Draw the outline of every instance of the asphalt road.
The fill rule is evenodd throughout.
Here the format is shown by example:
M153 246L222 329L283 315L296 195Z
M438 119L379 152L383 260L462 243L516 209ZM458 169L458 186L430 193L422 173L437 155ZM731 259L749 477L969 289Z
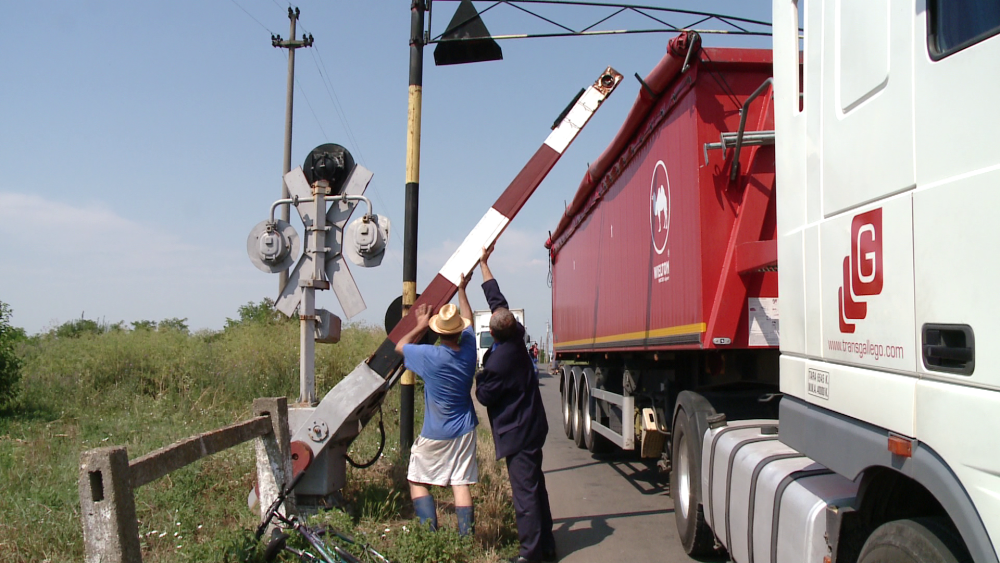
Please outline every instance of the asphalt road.
M647 561L686 563L694 561L685 554L678 541L667 476L659 473L652 461L641 461L637 455L621 453L595 456L565 437L562 425L558 379L542 372L540 376L541 390L550 428L544 451L543 468L549 493L559 560L565 563L621 563Z

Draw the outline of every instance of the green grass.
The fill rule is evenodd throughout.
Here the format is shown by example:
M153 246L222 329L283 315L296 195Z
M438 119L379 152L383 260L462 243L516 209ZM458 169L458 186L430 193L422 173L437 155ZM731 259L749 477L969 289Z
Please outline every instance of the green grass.
M132 459L183 438L249 418L254 397L287 396L294 401L298 391L298 323L281 322L236 324L223 332L191 334L176 330L121 330L84 334L75 338L44 336L22 341L17 353L24 361L20 393L16 404L0 413L0 563L30 561L80 561L83 557L77 478L80 452L97 447L123 445ZM350 508L345 512L334 510L313 518L334 521L336 527L399 561L455 561L484 563L515 554L516 536L505 467L493 461L492 443L486 430L480 428L480 483L473 491L477 508L477 534L474 540L462 540L449 530L431 536L415 529L405 477L406 463L398 449L398 391L392 390L383 406L387 443L382 458L368 470L349 468L348 483L343 492ZM245 503L254 479L253 444L244 444L196 463L136 490L135 496L144 561L242 561L248 549L260 551L251 538L258 517ZM381 329L354 324L345 328L340 344L317 346L317 391L324 394L376 348L386 336ZM369 460L378 446L377 418L365 428L350 450L356 460ZM442 529L456 528L449 490L437 489Z

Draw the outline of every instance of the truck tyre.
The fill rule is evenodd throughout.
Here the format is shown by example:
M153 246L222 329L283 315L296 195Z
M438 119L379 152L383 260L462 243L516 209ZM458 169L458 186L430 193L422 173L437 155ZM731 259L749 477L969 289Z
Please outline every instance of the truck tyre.
M573 387L573 379L571 369L563 366L562 371L562 381L561 406L564 431L567 438L573 439L572 408L571 394Z
M574 384L571 396L571 404L573 424L573 440L579 448L584 448L585 444L583 434L583 416L581 402L581 388L584 384L585 378L581 370L578 366L573 369L573 378Z
M610 450L611 443L605 436L593 431L591 422L597 418L598 409L596 401L592 398L592 391L593 387L596 383L596 375L590 370L585 370L581 388L581 401L584 445L588 451L594 454L598 454L606 452Z
M697 447L700 441L694 439L695 425L683 409L678 409L674 420L672 432L672 463L670 477L670 494L674 504L674 511L678 534L685 552L690 555L704 555L714 552L714 534L705 521L703 507L699 501L700 478L699 465L696 461L701 454Z
M868 538L863 546L858 561L864 563L969 563L973 561L959 534L946 518L918 518L892 521L879 526Z

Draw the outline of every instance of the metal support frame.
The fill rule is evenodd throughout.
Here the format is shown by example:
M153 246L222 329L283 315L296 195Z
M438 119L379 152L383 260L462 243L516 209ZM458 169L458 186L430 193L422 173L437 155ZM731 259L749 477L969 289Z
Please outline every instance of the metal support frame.
M491 40L561 37L583 37L601 35L641 34L648 33L679 33L685 31L694 31L704 34L771 36L771 23L763 21L710 12L656 6L605 2L593 2L558 0L498 0L477 14L480 15L498 6L504 5L549 24L556 31L545 33L494 35L488 36ZM571 8L584 9L611 9L615 11L582 28L576 29L529 10L525 6L547 4L557 5L564 10ZM661 27L642 29L595 29L622 13L636 14ZM455 38L444 38L446 31L428 40L428 44L481 40L483 37ZM660 14L691 18L685 25L676 25L661 19ZM720 24L720 30L699 27L707 22ZM467 22L458 23L456 27L463 25Z
M767 130L765 131L752 131L743 133L742 139L739 136L739 132L724 132L720 134L720 143L705 143L703 150L706 165L708 164L709 158L708 150L720 149L724 151L732 147L736 147L738 143L742 146L755 146L774 145L775 134L774 130Z
M600 389L591 389L591 396L593 399L600 400L619 406L623 412L622 421L622 433L619 434L593 419L591 423L591 430L604 436L614 443L622 449L628 451L634 449L634 430L632 426L626 423L628 419L626 413L634 413L634 397L620 395Z

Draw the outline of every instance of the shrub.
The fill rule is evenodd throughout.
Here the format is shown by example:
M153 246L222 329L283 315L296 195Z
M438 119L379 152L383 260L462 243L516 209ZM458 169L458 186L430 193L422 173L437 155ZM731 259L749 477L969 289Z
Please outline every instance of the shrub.
M145 330L155 330L158 324L154 321L146 320L140 320L138 321L132 321L131 324L132 328L136 331Z
M0 409L8 406L17 395L21 374L22 361L15 352L14 343L23 338L23 331L11 326L9 321L12 310L6 303L0 302Z
M157 330L161 331L172 330L183 332L185 334L189 332L189 326L186 324L187 318L182 319L174 317L172 318L162 320L157 326Z
M282 314L276 310L274 301L269 298L265 297L257 304L250 302L238 308L239 319L226 318L225 329L228 330L240 325L255 324L275 324L282 320Z
M48 335L60 338L78 338L84 335L98 335L106 332L105 327L101 326L97 321L83 318L65 322L58 327L49 331Z

